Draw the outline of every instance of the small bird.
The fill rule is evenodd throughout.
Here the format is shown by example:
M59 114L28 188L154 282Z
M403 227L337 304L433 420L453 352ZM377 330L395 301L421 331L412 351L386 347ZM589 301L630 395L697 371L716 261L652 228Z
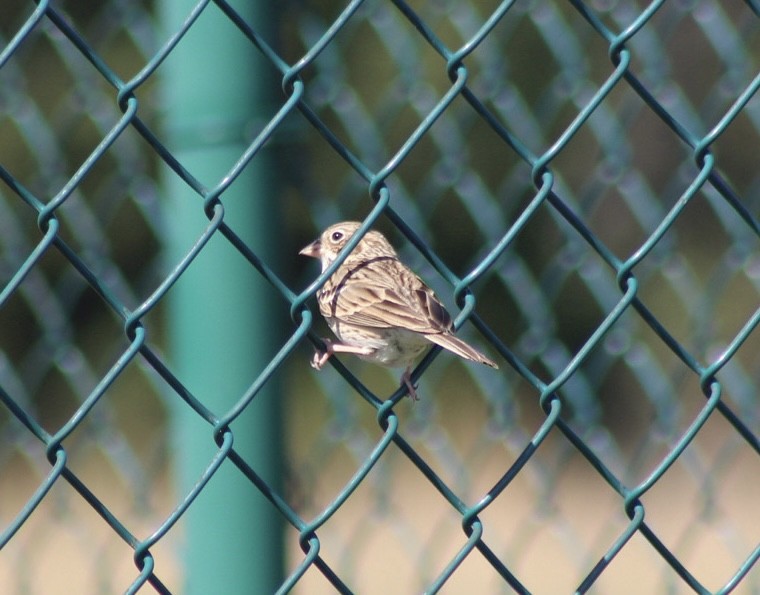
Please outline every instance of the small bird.
M320 311L339 342L325 339L326 351L315 353L311 365L317 370L321 369L333 353L351 353L367 361L390 367L406 367L401 379L413 401L418 399L410 374L413 362L433 343L463 358L498 368L496 363L454 335L451 317L432 291L416 274L400 261L395 250L381 233L370 230L317 293ZM349 221L335 224L326 229L319 238L301 250L299 254L320 259L323 271L333 262L361 224Z

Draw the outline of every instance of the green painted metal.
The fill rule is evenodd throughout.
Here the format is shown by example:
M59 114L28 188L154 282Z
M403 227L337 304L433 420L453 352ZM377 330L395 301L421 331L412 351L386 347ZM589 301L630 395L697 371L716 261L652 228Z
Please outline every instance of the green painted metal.
M613 491L628 522L578 579L576 593L589 593L634 537L645 540L683 584L698 594L711 592L646 518L647 494L659 483L714 416L721 416L747 450L760 455L760 443L752 415L742 415L726 398L725 370L760 324L760 308L751 313L712 361L685 344L641 295L642 266L653 258L686 210L706 191L741 223L741 243L756 246L760 232L756 201L738 193L717 165L716 146L756 104L760 73L747 77L728 108L703 129L668 105L637 62L638 43L667 3L657 0L620 22L600 13L598 6L577 0L567 3L565 18L578 18L608 53L608 71L585 94L576 112L550 134L531 136L479 88L472 61L521 5L513 0L500 3L455 48L413 3L393 0L393 17L426 46L451 84L431 102L401 143L372 160L358 148L376 132L356 131L353 145L313 106L314 66L334 49L357 19L374 19L369 2L354 0L332 15L301 56L281 56L274 42L275 18L270 5L204 1L171 0L160 4L160 45L133 78L124 81L56 6L40 1L0 53L0 69L12 61L23 44L43 23L54 29L112 90L119 113L75 171L50 197L39 196L0 162L0 179L24 208L36 216L40 235L0 291L0 309L17 296L48 252L59 253L123 326L124 347L62 425L49 433L26 401L0 384L0 402L16 424L42 444L51 467L0 535L0 548L13 541L57 483L68 484L134 552L136 574L127 592L150 588L169 593L153 550L180 522L185 540L183 593L288 593L308 573L319 572L335 592L352 593L351 578L323 552L322 530L354 495L390 449L401 452L461 519L463 538L445 566L436 569L425 590L440 592L470 556L481 556L512 592L530 593L516 563L491 543L484 515L533 459L552 433L561 435ZM373 393L335 357L331 364L377 418L375 440L348 480L313 518L303 518L283 488L282 375L286 360L303 344L320 345L310 304L317 290L342 262L341 258L298 291L283 271L278 163L271 142L296 117L366 185L365 219L350 248L379 220L390 222L450 286L457 306L455 325L471 324L507 364L506 371L532 389L541 421L524 442L521 453L473 505L413 446L400 427L402 388L383 400ZM455 273L429 245L392 188L394 176L458 104L464 104L525 167L524 184L533 184L533 193L507 226L492 221L489 247L464 275ZM620 257L592 228L583 210L558 181L558 161L610 106L619 90L631 91L689 155L691 170L676 198L662 211L631 254ZM475 310L477 282L499 273L525 230L546 210L559 220L614 279L598 324L562 363L540 354L541 374ZM634 315L700 386L705 400L646 476L632 482L610 466L599 448L570 420L573 407L592 417L593 399L570 388L617 328ZM177 458L177 498L170 513L146 536L135 533L70 466L66 441L88 420L125 370L139 362L158 377L172 413L173 451ZM135 133L161 164L166 216L165 274L152 291L136 302L118 291L62 231L61 213L86 178L125 135ZM148 125L142 118L142 89L161 76L162 126ZM170 348L168 356L158 352L145 322L160 306L166 311ZM757 545L715 593L727 593L740 586L760 559ZM526 298L521 315L531 319L530 305L553 306L559 276L538 285L541 299ZM584 47L570 43L552 51L568 73L578 66ZM545 39L564 39L564 23L550 8L533 22L546 26ZM284 571L284 529L296 534L303 555ZM434 348L417 366L412 378L421 378L440 351ZM278 327L276 312L290 311L290 331ZM374 23L376 33L389 23L387 14ZM760 16L757 2L745 2L752 15ZM544 328L539 338L548 346L554 340ZM656 409L659 394L648 389Z
M217 236L204 236L202 248L168 296L169 355L183 384L213 413L205 430L196 424L197 414L181 400L173 403L174 448L181 494L193 494L193 485L203 485L202 493L188 509L183 521L185 578L184 593L215 593L223 583L225 593L273 592L283 580L283 518L275 514L266 499L224 461L233 451L275 491L282 486L282 425L279 381L273 378L264 386L255 383L277 349L283 332L269 312L275 304L268 285L250 269L249 263ZM229 222L229 229L258 256L273 265L279 260L276 250L278 218L276 166L270 149L258 142L252 151L244 133L267 116L273 104L269 94L271 74L243 36L218 11L206 10L195 22L187 36L200 36L207 44L178 43L165 63L163 98L174 108L167 112L165 124L173 157L198 180L192 186L172 171L165 176L166 214L170 227L169 262L172 267L197 240L199 230L218 230ZM162 4L163 21L170 32L191 13L194 3L177 0ZM274 11L252 5L239 16L256 22L266 31ZM198 440L198 432L214 440Z

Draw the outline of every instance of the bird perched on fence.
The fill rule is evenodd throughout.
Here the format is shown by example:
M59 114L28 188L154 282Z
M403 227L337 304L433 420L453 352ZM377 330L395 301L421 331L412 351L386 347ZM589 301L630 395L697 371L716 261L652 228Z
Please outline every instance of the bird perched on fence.
M410 375L412 363L433 343L463 358L497 368L497 364L468 344L454 335L451 317L432 291L416 274L400 261L395 250L381 233L370 230L362 238L353 250L317 293L320 311L339 342L325 339L326 351L315 353L311 365L317 370L321 369L333 353L351 353L367 361L390 367L406 367L401 379L412 399L418 400ZM330 226L313 242L301 250L299 254L320 259L323 271L333 262L360 226L359 222L342 222Z

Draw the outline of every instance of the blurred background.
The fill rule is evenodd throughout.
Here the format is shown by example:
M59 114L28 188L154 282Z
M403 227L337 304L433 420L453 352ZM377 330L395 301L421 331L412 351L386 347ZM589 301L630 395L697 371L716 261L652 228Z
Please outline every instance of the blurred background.
M54 2L46 9L24 0L5 0L0 27L0 281L0 531L0 583L6 593L208 592L201 584L227 585L229 574L262 558L270 568L254 592L274 592L290 576L295 593L336 593L340 588L306 558L293 523L229 460L211 469L222 444L210 420L229 417L236 447L268 487L307 525L330 508L385 436L375 405L356 386L384 401L397 389L399 373L342 356L343 368L310 369L313 344L298 331L303 316L290 313L292 301L318 276L319 266L296 253L332 222L367 217L377 201L367 178L386 168L390 207L375 222L456 316L462 307L451 281L469 275L506 237L509 241L470 284L480 325L464 323L458 334L499 361L498 372L442 353L423 371L417 404L404 399L394 407L399 433L431 472L392 442L343 504L316 529L321 560L355 593L419 593L445 575L442 593L520 593L477 549L448 575L467 538L459 511L431 480L431 474L468 507L478 504L510 469L518 471L480 514L484 542L527 592L573 593L629 526L624 500L589 459L589 453L629 490L642 485L647 528L703 587L713 593L749 567L734 593L760 593L760 457L760 334L757 330L760 302L760 98L760 18L753 2L677 1L646 15L646 2L515 2L464 61L468 91L499 125L493 125L461 94L445 102L453 83L432 38L453 53L473 40L501 2L278 2L277 9L240 2L209 4L167 56L162 51L193 13L191 2ZM636 532L596 580L590 593L690 593L695 591L641 532ZM132 547L70 483L52 472L45 445L21 418L62 439L67 468L138 541L147 540L162 588L139 580ZM600 27L617 33L641 25L625 44L635 85L621 79L600 95L616 69ZM722 408L692 427L708 403L696 369L718 365ZM120 365L135 339L124 319L148 303L139 320L154 360L142 353ZM690 146L709 134L715 176L687 195L703 164ZM633 258L639 310L625 300L613 265ZM540 400L542 389L558 380L559 419L587 448L579 449ZM212 476L196 501L174 521L173 514L208 469ZM205 420L155 362L160 361L211 414ZM551 201L534 167L540 157L553 182ZM662 464L686 434L694 438L670 467ZM220 195L227 228L208 227ZM46 243L51 212L64 248ZM236 15L267 44L263 52L231 15ZM185 272L177 266L196 244L202 250ZM260 529L274 553L247 540ZM415 132L431 113L440 117L418 137ZM161 283L180 271L176 285L161 290ZM314 336L330 333L316 316ZM37 500L34 495L49 478L53 485ZM303 90L298 110L286 102ZM120 80L135 83L119 97ZM512 467L535 444L524 466ZM282 73L298 63L297 78Z

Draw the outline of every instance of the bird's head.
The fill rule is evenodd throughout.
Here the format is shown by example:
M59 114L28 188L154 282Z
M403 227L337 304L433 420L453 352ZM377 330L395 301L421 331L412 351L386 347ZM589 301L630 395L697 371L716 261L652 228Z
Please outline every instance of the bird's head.
M329 227L321 234L319 238L302 249L299 254L319 259L321 263L323 272L335 259L361 225L359 222L348 221L335 224ZM396 252L384 236L379 232L370 230L363 237L356 246L347 261L362 261L377 257L397 257Z

